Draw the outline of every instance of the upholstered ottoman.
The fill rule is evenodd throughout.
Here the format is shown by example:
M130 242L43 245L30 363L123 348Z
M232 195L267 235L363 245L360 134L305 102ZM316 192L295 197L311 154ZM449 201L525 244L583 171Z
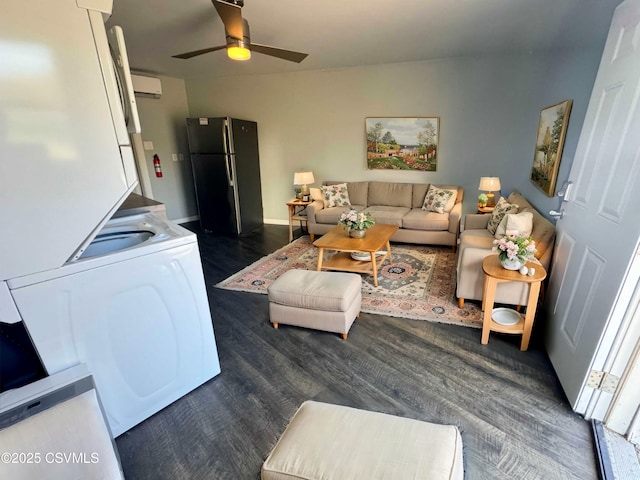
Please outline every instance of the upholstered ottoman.
M279 440L263 464L261 471L262 480L291 480L295 479L316 480L344 479L435 480L463 480L462 440L456 426L440 425L379 413L311 401L303 403L293 417Z
M299 270L295 269L284 273L268 287L270 321L276 329L280 323L332 332L340 333L343 339L347 338L349 330L355 319L359 315L362 297L361 290L361 278L358 274L334 272Z

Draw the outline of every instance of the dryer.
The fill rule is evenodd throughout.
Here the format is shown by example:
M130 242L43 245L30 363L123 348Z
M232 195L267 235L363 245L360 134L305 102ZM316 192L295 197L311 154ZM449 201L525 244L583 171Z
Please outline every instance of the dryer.
M7 282L14 301L48 374L59 372L79 363L86 363L100 391L111 430L117 436L218 374L220 368L196 235L183 227L147 213L110 220L77 260L59 268L12 279Z

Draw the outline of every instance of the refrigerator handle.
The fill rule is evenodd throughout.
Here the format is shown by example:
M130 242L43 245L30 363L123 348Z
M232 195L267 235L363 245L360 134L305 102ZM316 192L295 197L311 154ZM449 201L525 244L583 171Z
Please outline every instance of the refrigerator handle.
M224 154L227 155L230 153L228 146L229 131L226 119L222 122L222 136L223 142Z
M225 163L226 173L228 181L229 186L233 186L234 184L232 174L232 170L230 167L230 163L232 159L233 158L229 155L225 155Z
M224 149L225 157L225 165L227 178L229 187L234 185L232 173L232 169L230 166L231 156L231 152L229 140L229 129L228 120L224 119L222 123L222 132Z

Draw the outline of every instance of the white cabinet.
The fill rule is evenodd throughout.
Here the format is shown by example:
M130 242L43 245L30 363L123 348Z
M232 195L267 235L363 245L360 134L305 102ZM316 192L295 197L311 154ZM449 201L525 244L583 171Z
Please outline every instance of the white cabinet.
M100 11L92 11L79 7L75 0L45 0L39 1L3 0L0 18L0 151L2 155L0 166L0 281L62 266L93 231L97 230L136 185L135 167L129 146L124 145L122 154L116 130L123 127L122 110L109 101L113 87L109 81L113 71L108 58L100 58L97 52L108 48L102 13L111 9L111 0L85 0L80 3Z

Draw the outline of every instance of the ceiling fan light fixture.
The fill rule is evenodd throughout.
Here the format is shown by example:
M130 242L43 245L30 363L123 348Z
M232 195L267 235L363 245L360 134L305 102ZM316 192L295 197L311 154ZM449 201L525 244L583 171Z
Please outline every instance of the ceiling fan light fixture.
M247 48L243 46L235 45L231 45L227 47L227 53L228 57L234 60L243 61L249 60L251 57L251 51Z

